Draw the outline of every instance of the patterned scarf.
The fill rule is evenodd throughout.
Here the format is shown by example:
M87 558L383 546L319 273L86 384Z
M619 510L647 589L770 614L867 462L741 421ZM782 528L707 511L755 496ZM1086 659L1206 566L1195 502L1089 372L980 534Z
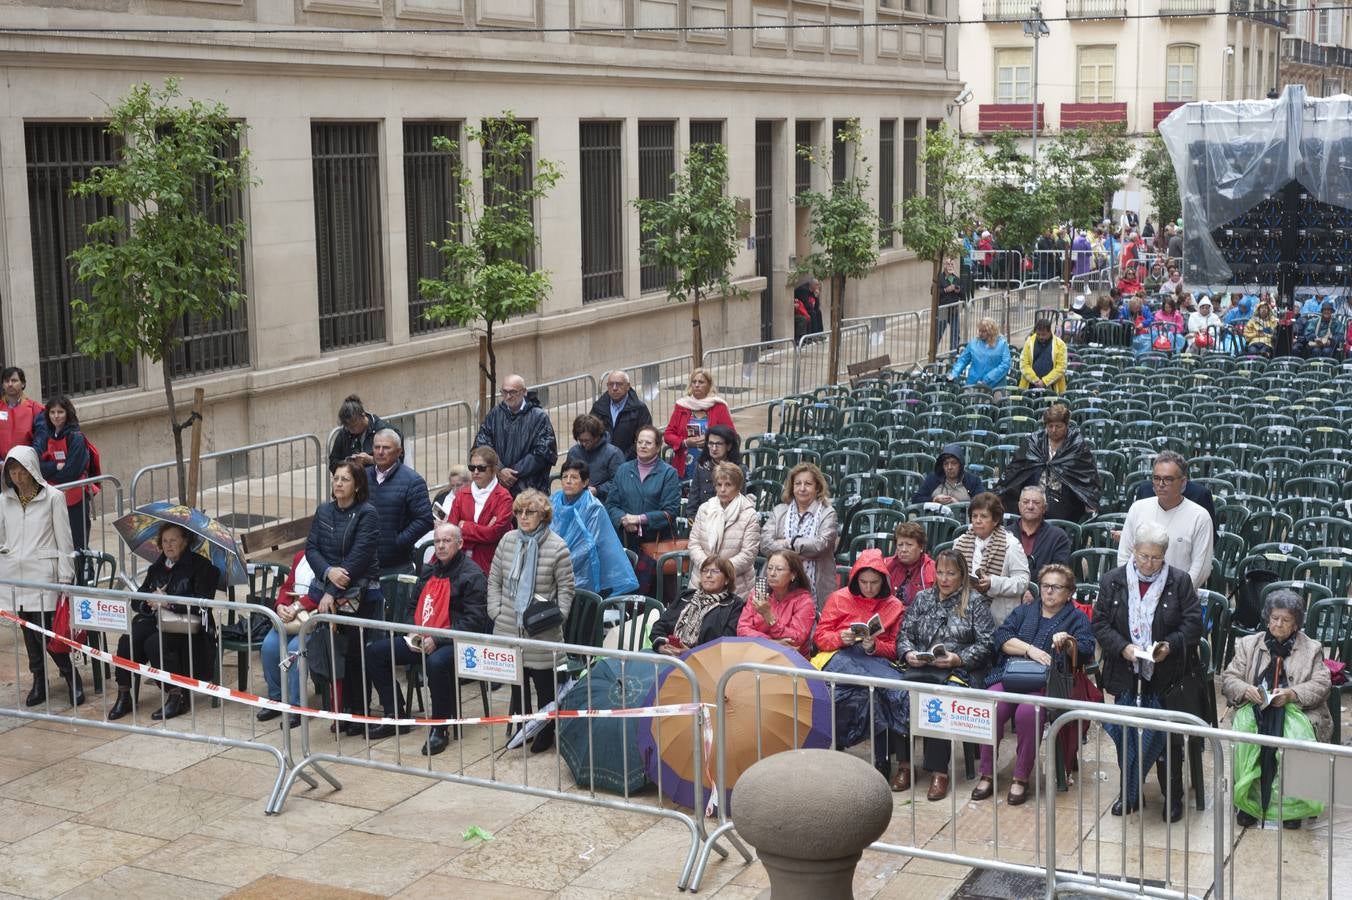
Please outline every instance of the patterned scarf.
M1128 561L1126 568L1128 591L1129 630L1132 641L1138 648L1148 651L1153 645L1153 618L1165 584L1167 567L1163 567L1152 577L1139 572L1134 558ZM1136 668L1142 679L1148 681L1152 678L1155 663L1148 655L1142 654L1136 657ZM1141 594L1140 586L1143 581L1148 585L1145 595Z
M799 514L797 502L789 502L786 518L787 537L792 548L794 542L803 538L815 535L821 508L818 502L814 501L805 513ZM801 557L809 585L816 585L816 562L810 558Z
M961 553L967 561L968 568L973 578L983 574L988 577L1001 575L1010 536L1004 528L997 525L993 533L980 546L981 553L979 561L975 559L978 548L978 539L974 532L969 530L954 541L954 549Z
M699 588L690 598L680 613L673 628L673 634L686 648L698 646L703 619L713 609L730 601L733 595L729 589L717 594L709 594Z

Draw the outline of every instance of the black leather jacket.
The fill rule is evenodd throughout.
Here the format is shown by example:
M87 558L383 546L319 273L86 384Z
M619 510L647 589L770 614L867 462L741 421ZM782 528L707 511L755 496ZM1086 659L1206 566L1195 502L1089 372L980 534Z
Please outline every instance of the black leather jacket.
M1183 676L1188 648L1199 643L1203 628L1200 602L1188 572L1167 565L1165 586L1157 604L1152 624L1152 641L1167 641L1170 647L1169 655L1155 666L1151 680L1144 688L1159 695ZM1118 695L1135 688L1135 668L1122 658L1122 652L1131 641L1128 604L1128 585L1125 567L1116 567L1102 576L1098 597L1093 608L1092 629L1102 652L1102 686L1109 694Z

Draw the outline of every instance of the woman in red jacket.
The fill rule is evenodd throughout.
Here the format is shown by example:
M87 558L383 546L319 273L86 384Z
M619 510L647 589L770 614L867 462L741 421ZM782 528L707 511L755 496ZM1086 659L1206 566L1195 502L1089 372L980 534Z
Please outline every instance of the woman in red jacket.
M691 373L687 395L677 400L664 434L664 442L673 449L672 463L680 477L684 478L688 467L696 463L704 449L709 426L720 425L734 428L731 412L725 400L717 395L713 376L706 369L698 368Z
M513 527L513 498L509 490L498 483L497 474L501 464L496 452L485 445L472 450L468 467L471 481L454 496L446 521L459 526L463 536L462 553L470 557L487 575L490 570L499 542Z
M6 457L14 446L33 446L36 438L45 433L42 405L26 396L26 375L21 368L10 366L0 371L0 389L4 393L0 400L0 460Z
M61 488L64 492L74 547L78 550L86 548L89 522L89 512L84 488L66 489L63 485L88 477L90 458L88 444L80 428L75 408L68 398L61 396L48 400L41 416L41 427L33 441L33 446L39 455L41 470L48 483Z
M900 679L891 664L896 658L896 641L903 614L903 603L893 596L886 563L880 550L868 549L861 552L851 570L848 585L832 593L822 609L814 640L819 651L832 654L822 667L826 672ZM875 766L886 779L891 777L891 755L905 738L907 723L902 712L903 696L899 690L870 690L838 684L834 693L837 748L843 750L871 736Z

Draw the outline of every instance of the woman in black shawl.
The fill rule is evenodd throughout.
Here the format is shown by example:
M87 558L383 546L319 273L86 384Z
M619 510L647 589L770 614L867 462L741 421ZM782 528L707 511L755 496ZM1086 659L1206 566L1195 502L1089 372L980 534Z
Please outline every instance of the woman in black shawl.
M1101 482L1091 444L1071 423L1069 407L1057 402L1044 411L1044 428L1026 437L1003 473L994 490L1008 506L1016 505L1020 491L1027 485L1040 485L1045 491L1047 502L1046 518L1080 522L1094 515L1099 505Z

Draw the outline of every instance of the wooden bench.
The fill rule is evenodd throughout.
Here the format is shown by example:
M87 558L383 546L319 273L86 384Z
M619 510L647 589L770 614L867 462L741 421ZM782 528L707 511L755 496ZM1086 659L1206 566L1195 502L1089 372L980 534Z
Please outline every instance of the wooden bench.
M252 557L273 553L291 545L304 541L308 538L313 520L313 516L308 516L303 518L268 526L245 533L240 538L240 549L246 560Z
M847 366L847 372L852 385L861 379L878 374L891 365L890 355L883 355Z

